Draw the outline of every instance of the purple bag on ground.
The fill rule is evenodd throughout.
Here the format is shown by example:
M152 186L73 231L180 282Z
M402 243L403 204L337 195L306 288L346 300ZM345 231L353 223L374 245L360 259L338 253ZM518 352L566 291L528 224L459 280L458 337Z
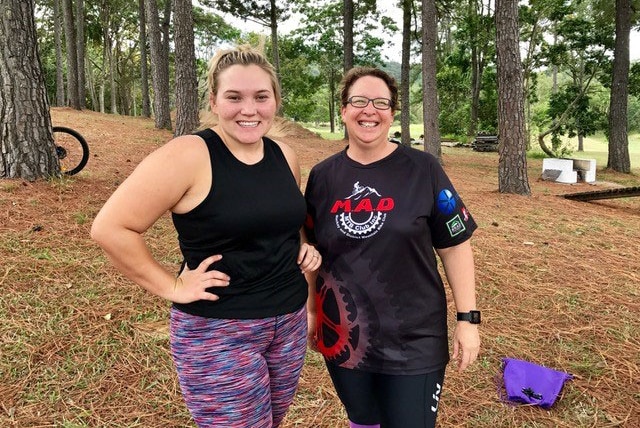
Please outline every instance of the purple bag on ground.
M513 402L537 405L543 408L548 409L554 404L566 381L573 379L573 376L567 373L555 370L529 362L521 360L509 358L503 358L503 379L506 392L506 400Z

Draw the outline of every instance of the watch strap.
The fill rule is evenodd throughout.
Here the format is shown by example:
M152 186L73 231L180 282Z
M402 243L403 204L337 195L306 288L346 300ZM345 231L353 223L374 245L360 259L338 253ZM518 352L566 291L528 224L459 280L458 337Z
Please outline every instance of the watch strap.
M466 321L471 323L472 324L480 324L481 322L481 315L480 311L474 310L467 312L457 312L457 321Z

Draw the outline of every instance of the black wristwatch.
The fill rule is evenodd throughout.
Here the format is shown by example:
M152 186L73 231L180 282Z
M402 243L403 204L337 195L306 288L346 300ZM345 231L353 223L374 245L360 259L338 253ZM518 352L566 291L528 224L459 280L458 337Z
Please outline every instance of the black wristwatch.
M467 321L472 324L480 324L481 322L481 315L480 311L476 310L471 310L473 311L465 312L457 312L457 321Z

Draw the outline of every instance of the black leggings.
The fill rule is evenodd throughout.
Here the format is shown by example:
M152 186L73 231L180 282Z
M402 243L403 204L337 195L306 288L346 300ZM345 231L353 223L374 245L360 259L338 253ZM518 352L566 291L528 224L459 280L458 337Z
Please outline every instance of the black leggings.
M362 425L371 425L380 424L381 428L430 428L435 427L439 400L445 373L445 368L430 373L415 375L387 375L342 368L327 362L327 367L338 395L345 408L350 421Z

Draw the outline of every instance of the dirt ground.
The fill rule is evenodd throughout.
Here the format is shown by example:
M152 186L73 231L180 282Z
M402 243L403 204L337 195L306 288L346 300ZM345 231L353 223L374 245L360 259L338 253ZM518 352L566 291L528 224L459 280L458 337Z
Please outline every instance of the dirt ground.
M620 186L616 181L640 185L640 178L597 170L597 183L568 185L540 180L542 160L528 160L528 176L533 195L529 197L497 193L498 153L477 153L470 149L444 147L444 167L479 225L472 241L476 258L478 301L483 313L481 357L472 368L461 374L449 367L440 406L439 426L448 427L640 427L640 261L640 197L586 202L569 201L561 195ZM167 329L168 304L148 294L118 274L88 236L91 222L101 205L144 156L171 138L171 132L155 130L152 120L52 108L53 123L77 129L87 139L92 153L84 171L74 177L47 181L0 180L0 379L0 427L193 427L180 395L168 350ZM520 358L571 373L575 378L564 387L559 400L551 410L505 404L501 399L500 364L503 357ZM287 417L285 427L346 427L344 414L318 355L309 353L295 401ZM297 125L283 124L272 134L295 148L302 166L303 186L312 165L344 147L344 141L326 141ZM153 254L173 270L180 262L175 235L167 217L146 233Z

